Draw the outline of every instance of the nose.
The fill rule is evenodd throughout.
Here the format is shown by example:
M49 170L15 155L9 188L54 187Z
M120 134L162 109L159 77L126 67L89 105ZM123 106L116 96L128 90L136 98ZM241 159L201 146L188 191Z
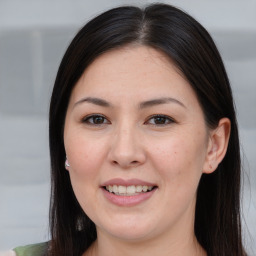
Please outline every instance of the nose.
M142 142L141 137L138 131L136 131L136 128L128 127L120 127L113 135L111 139L109 152L108 157L112 165L118 166L124 169L127 169L141 165L145 162L146 158L146 153L144 149L144 146Z

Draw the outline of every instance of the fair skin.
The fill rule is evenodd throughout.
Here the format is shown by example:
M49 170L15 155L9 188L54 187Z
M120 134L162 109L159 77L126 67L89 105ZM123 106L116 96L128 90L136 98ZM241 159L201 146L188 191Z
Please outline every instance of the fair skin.
M169 59L159 51L145 46L131 46L110 51L97 58L85 71L72 92L66 116L64 131L64 144L70 167L67 168L75 194L83 210L96 225L97 239L83 255L126 256L173 255L177 256L206 255L194 234L194 219L197 187L202 174L213 172L225 155L228 141L230 126L229 120L225 118L221 119L217 128L213 130L207 128L201 107L192 88ZM147 186L147 192L140 191L141 185Z

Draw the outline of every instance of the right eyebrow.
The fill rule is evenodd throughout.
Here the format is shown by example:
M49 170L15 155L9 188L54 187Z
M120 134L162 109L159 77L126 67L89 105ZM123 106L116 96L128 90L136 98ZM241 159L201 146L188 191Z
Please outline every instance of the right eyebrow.
M93 97L85 97L87 98L83 98L78 101L74 104L73 108L78 105L85 102L91 103L99 106L106 107L111 107L111 104L108 102L102 99Z
M151 107L157 105L166 104L170 102L173 103L175 103L185 108L187 107L180 101L174 98L168 97L162 97L164 98L159 98L153 99L146 101L143 102L139 104L140 108L142 108Z

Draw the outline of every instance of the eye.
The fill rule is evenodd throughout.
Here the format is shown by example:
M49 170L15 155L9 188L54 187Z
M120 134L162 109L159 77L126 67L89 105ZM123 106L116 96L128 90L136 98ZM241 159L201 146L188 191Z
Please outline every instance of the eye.
M148 124L159 126L162 126L170 124L175 122L171 117L164 115L153 115L155 116L151 116L146 122Z
M107 124L111 123L106 119L107 118L101 115L98 115L94 114L96 115L91 115L84 118L83 118L82 122L90 125L100 125Z

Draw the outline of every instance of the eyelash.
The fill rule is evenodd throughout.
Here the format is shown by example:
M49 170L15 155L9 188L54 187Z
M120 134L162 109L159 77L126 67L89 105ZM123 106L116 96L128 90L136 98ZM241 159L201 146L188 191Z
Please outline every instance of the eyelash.
M165 120L165 122L160 124L151 124L149 125L163 126L168 125L172 123L175 123L175 120L172 118L168 116L160 114L156 114L158 115L154 115L150 116L146 122L147 123L149 123L149 120L158 118L159 120L160 118ZM167 120L167 124L166 122Z
M158 114L150 116L144 124L146 124L158 126L165 126L170 124L175 123L175 120L172 118L168 116L160 114ZM99 126L107 124L111 124L110 123L107 118L103 115L98 114L94 114L92 115L86 116L86 117L82 119L82 122L87 124L90 125L95 126ZM161 119L159 118L164 119L164 123L158 124L155 123L155 124L150 123L150 120L155 119L156 122L156 118ZM100 124L94 123L96 119L97 118L101 118L103 119L103 123L98 123ZM92 119L92 122L90 122L90 119ZM107 122L104 121L108 120L107 121ZM167 120L167 124L166 122Z
M105 123L105 119L106 120L108 119L103 115L98 114L94 114L92 115L87 116L81 120L83 121L81 122L88 124L88 125L99 126L106 124L106 123L95 124L95 123L88 121L91 119L95 121L95 118L103 118ZM110 123L108 120L108 124Z

